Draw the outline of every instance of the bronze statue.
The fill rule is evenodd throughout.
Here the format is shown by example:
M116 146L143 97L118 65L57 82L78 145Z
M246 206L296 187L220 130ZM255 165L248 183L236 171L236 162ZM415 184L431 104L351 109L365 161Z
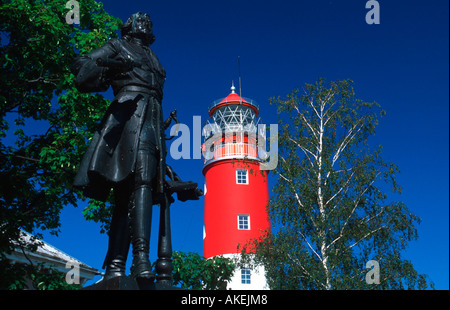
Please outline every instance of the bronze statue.
M104 46L88 54L78 56L71 69L76 76L76 85L79 90L85 92L105 91L111 86L115 96L87 149L74 182L75 187L83 190L86 196L102 201L106 200L111 189L113 189L115 205L109 235L109 245L103 268L106 266L105 281L118 277L125 277L125 265L130 244L132 244L133 261L131 269L131 278L138 280L153 280L155 276L149 260L149 246L151 227L152 205L160 203L161 207L160 239L159 252L162 251L164 258L159 257L160 273L170 280L171 262L170 226L168 208L173 199L170 195L177 191L179 200L197 199L202 193L197 187L196 183L182 181L165 163L166 149L164 130L170 125L171 119L176 119L176 111L171 113L169 119L164 122L162 110L163 86L167 75L157 57L149 47L155 40L152 29L152 23L148 15L138 12L130 17L121 29L122 39L112 39ZM167 174L171 180L164 179Z

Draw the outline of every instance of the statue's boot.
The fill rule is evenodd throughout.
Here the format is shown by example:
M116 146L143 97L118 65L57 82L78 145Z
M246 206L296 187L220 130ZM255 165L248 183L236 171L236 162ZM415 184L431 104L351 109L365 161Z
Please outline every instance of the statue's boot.
M103 267L106 268L104 279L105 281L117 277L126 277L125 270L126 262L129 250L130 242L130 235L128 211L129 200L126 189L122 189L120 190L115 190L115 206L109 233L109 241L108 250Z
M149 258L149 248L151 228L152 210L152 196L151 187L148 185L142 185L135 189L133 200L134 199L132 207L130 211L131 219L131 241L133 248L132 252L133 254L133 262L131 268L131 276L136 279L147 279L151 280L155 278L155 274L152 270L151 264Z

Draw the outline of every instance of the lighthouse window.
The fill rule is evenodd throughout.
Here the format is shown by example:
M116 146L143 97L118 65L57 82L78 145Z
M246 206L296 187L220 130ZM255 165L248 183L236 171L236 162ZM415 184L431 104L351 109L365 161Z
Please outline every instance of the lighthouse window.
M238 215L238 229L241 230L250 230L250 220L249 215Z
M239 184L248 184L248 173L247 169L237 169L236 174L236 183Z
M250 269L243 268L242 270L241 268L241 284L251 284L251 273Z

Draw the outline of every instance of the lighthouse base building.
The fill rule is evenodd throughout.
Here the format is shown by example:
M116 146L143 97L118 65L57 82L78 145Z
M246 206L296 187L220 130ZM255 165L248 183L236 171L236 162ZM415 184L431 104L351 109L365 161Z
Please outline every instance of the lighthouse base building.
M248 268L236 268L232 277L230 281L228 282L227 289L236 290L269 290L266 279L265 274L265 270L263 266L258 266L252 269ZM239 256L236 254L226 254L222 256L234 260Z
M261 160L258 155L258 140L266 137L258 134L256 118L259 112L258 106L252 100L240 97L232 85L231 92L226 98L217 101L209 108L209 114L213 121L209 134L204 134L205 138L203 149L208 155L205 159L203 171L205 178L205 184L204 197L205 201L204 222L204 257L208 259L220 255L234 260L241 255L239 251L250 242L270 230L270 223L267 208L269 198L268 193L267 171L260 169ZM232 280L227 284L227 289L252 290L268 289L263 266L255 269L245 268L238 268L234 273ZM252 253L252 249L248 246L247 253Z

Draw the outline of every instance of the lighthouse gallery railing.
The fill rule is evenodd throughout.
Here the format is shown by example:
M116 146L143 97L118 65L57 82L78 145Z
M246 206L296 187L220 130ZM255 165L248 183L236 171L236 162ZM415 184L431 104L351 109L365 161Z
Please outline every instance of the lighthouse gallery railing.
M258 159L257 150L257 145L253 143L233 143L220 143L217 145L215 144L211 146L210 152L212 152L213 156L212 158L208 159L205 158L205 164L214 160L222 159L227 158L249 158Z

